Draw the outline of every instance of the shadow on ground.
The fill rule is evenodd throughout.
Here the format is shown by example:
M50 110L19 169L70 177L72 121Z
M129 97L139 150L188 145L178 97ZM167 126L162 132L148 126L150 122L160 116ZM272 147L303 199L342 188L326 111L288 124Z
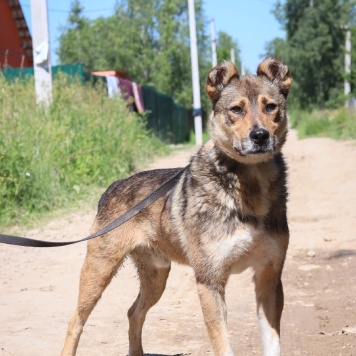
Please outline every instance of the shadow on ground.
M338 250L327 258L325 259L333 259L345 257L352 256L356 255L356 250L340 249L342 250Z
M167 354L157 354L145 353L144 356L182 356L191 355L190 353L186 353L174 354L169 355Z

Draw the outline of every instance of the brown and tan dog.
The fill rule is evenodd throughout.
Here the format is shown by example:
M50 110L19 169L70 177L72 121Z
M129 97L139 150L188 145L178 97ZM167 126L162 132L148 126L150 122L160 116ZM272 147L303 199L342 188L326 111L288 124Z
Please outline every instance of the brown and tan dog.
M195 273L197 288L207 328L215 354L220 356L234 355L229 340L226 322L225 287L230 274L252 268L254 272L258 319L261 330L265 355L280 355L280 322L283 306L283 293L281 276L289 239L286 211L286 168L280 151L286 139L287 129L286 98L292 82L288 67L277 59L271 57L266 59L259 65L256 76L240 77L235 66L229 62L223 62L211 70L208 76L206 90L212 102L213 111L210 120L211 139L191 158L189 165L174 188L148 208L119 228L88 243L87 254L81 274L78 306L70 322L62 355L75 355L84 325L94 307L126 256L130 256L136 265L140 279L140 293L128 312L129 322L129 356L142 356L142 328L147 312L160 298L164 290L172 261L191 266ZM92 231L95 232L140 201L176 173L177 169L163 169L139 173L127 179L113 183L101 198Z

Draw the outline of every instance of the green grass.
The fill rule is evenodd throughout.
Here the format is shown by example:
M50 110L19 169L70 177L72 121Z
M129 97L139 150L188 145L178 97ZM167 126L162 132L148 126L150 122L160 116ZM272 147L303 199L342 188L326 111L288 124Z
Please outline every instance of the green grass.
M196 143L196 139L195 132L191 130L189 142L186 143L186 145L195 145ZM210 138L209 132L206 129L204 132L203 130L202 137L203 143L207 142Z
M0 225L21 224L28 223L33 215L65 207L83 199L98 187L105 187L113 181L126 176L133 172L137 166L142 164L155 155L167 152L167 147L145 128L144 119L127 110L125 101L108 99L102 86L82 85L69 80L65 76L61 76L54 82L53 102L49 110L36 106L33 80L9 83L0 74L0 122L1 126L0 147Z
M289 115L291 119L293 127L297 129L299 138L316 137L328 137L336 139L356 139L356 112L342 108L334 110L316 110L311 112L301 111L292 111Z

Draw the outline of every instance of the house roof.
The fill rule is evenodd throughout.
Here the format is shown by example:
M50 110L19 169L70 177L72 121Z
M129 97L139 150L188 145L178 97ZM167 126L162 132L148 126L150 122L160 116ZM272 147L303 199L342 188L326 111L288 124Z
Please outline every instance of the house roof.
M119 69L115 70L97 71L92 71L91 74L97 76L115 76L119 78L131 80L128 74L125 70Z

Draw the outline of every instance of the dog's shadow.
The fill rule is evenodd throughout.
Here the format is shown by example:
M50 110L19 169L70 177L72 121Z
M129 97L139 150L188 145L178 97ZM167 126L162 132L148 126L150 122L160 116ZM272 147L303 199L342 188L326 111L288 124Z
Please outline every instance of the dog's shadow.
M144 356L182 356L191 355L191 353L187 353L171 354L172 355L164 354L157 354L145 353Z

